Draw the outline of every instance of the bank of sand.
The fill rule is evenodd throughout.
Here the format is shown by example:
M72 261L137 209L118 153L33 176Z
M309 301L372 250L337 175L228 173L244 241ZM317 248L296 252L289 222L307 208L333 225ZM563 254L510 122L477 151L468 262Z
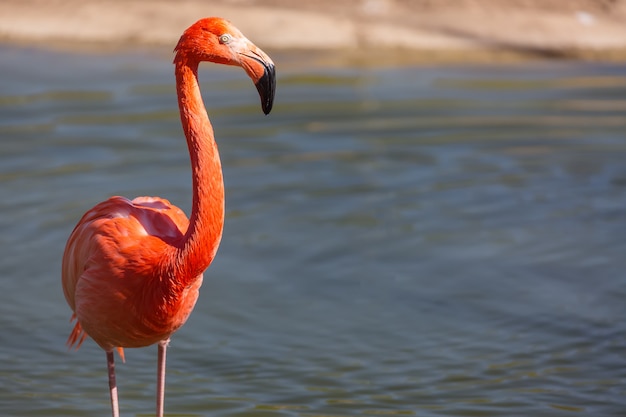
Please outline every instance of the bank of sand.
M5 0L0 3L0 43L60 47L83 50L99 50L143 46L172 48L184 28L202 16L217 15L230 19L250 38L265 49L334 52L336 56L375 60L390 56L397 58L429 60L489 60L525 58L568 58L614 60L626 60L626 0L315 0L298 2L289 0L52 0Z

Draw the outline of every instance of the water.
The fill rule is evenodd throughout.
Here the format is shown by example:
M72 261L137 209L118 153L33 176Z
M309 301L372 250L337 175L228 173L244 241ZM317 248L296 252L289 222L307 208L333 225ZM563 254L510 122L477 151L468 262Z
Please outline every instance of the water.
M331 68L299 66L292 57L278 55L278 90L273 114L263 117L254 87L241 70L205 65L200 75L222 154L227 190L227 220L222 247L207 274L198 305L186 326L173 337L169 355L166 412L169 416L308 417L359 415L472 416L623 416L626 412L626 226L626 66L571 63L521 64L514 67ZM0 302L0 414L4 416L109 416L104 353L90 340L76 353L65 350L70 314L60 287L60 262L66 238L84 211L110 195L160 195L189 211L191 189L188 161L177 112L170 59L141 54L77 55L6 48L0 52L0 175L1 281ZM146 416L153 414L156 348L127 349L127 363L117 365L122 415Z

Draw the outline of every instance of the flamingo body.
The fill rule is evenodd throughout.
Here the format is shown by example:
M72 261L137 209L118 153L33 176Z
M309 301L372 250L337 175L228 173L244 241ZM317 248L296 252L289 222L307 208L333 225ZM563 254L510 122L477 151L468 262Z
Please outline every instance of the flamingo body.
M275 88L275 70L272 60L228 21L213 17L199 20L184 32L175 49L176 55L174 60L177 92L181 121L190 154L193 197L191 214L188 220L181 209L158 197L140 197L130 200L123 197L112 197L90 209L78 222L67 242L62 263L62 284L65 297L73 312L72 319L76 321L67 343L78 348L88 335L106 351L112 411L113 417L119 417L113 350L117 349L123 360L123 348L147 346L158 342L157 416L163 416L165 368L165 352L171 335L185 323L197 301L204 271L215 257L222 235L224 220L224 188L220 158L212 127L201 96L197 73L200 62L206 61L242 67L255 84L260 96L263 113L268 114L272 107Z
M168 264L160 261L182 241L189 222L183 211L163 198L139 197L131 201L123 197L112 197L88 211L79 222L69 238L63 260L63 285L65 296L77 319L70 344L78 347L88 333L104 350L120 347L144 347L165 339L183 325L194 307L202 280L202 274L186 280L191 285L180 289L173 278L181 277L166 269ZM210 222L216 229L215 236L220 237L223 223L223 217ZM216 253L218 241L207 247L212 259Z

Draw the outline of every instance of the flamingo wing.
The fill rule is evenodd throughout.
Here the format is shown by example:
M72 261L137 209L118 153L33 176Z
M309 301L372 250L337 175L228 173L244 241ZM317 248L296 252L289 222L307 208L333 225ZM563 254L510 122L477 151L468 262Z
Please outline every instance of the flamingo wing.
M155 305L154 291L158 286L148 284L164 279L164 272L157 269L160 262L182 239L188 227L188 220L183 211L166 200L152 197L141 197L131 200L121 197L112 197L88 211L81 219L73 231L66 245L62 267L62 279L64 294L74 313L72 317L77 322L68 340L68 345L78 348L88 333L104 349L122 346L140 346L152 344L170 330L171 324L162 329L156 324L150 322L159 318L148 317L147 309L157 310L162 307Z

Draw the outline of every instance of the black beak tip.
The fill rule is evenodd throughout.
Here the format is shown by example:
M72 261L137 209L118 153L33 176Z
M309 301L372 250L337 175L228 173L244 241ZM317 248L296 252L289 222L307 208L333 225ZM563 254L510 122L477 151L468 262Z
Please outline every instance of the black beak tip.
M265 70L263 75L258 81L255 85L259 94L261 101L262 109L265 115L269 114L272 110L275 93L276 84L275 73L275 67L271 64L265 66Z

